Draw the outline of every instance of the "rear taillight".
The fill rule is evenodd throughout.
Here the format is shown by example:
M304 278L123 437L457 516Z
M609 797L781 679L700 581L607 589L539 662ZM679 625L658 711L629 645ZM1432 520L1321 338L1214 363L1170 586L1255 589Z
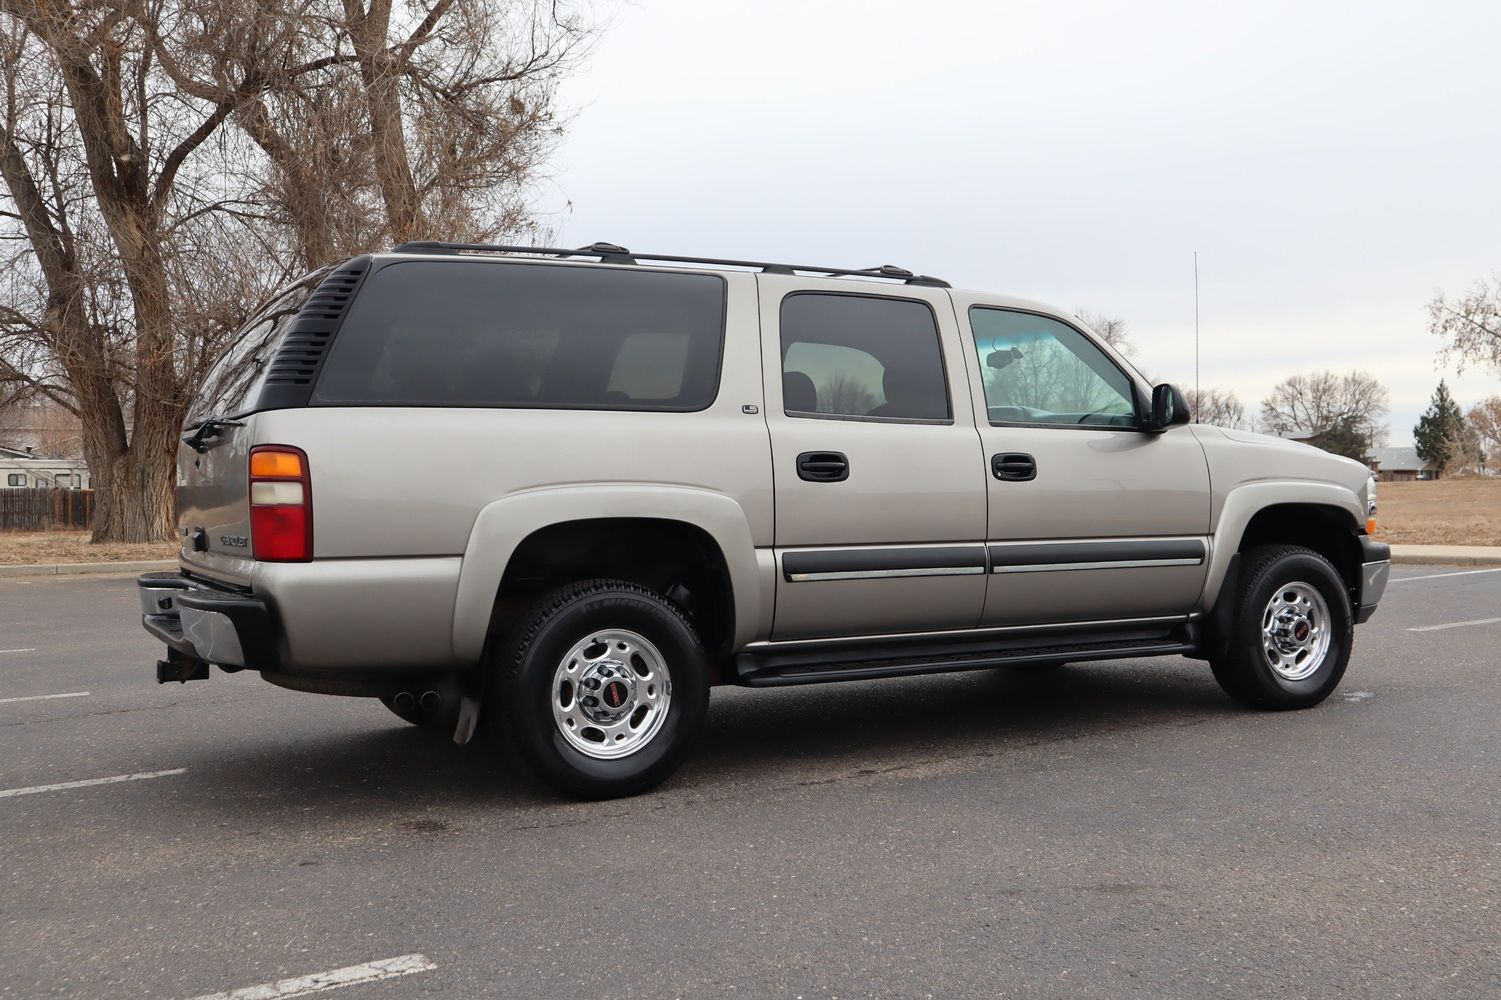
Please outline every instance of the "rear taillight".
M313 552L310 474L307 457L300 449L287 446L260 446L251 450L249 491L252 549L255 560L283 562L311 561Z

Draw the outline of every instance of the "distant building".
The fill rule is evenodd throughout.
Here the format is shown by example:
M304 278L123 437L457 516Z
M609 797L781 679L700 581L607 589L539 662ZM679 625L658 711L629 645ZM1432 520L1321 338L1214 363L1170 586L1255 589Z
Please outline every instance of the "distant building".
M1432 464L1422 460L1418 455L1415 447L1388 447L1371 449L1370 465L1373 473L1379 481L1387 482L1392 481L1430 480L1437 478L1436 471Z
M21 450L73 459L82 458L82 427L79 418L56 403L45 399L31 399L0 406L0 447Z
M38 487L89 488L90 480L87 465L80 460L63 458L38 453L31 449L19 449L0 446L0 488L34 488Z
M86 488L91 484L88 469L82 458L81 427L77 418L51 401L30 401L0 407L0 488L41 487Z

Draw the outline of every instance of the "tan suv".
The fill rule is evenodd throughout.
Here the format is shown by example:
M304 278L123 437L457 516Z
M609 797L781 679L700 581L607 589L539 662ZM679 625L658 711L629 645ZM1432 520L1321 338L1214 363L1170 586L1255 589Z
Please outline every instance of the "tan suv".
M643 791L671 774L699 733L713 684L765 686L1160 655L1204 658L1230 696L1260 709L1311 707L1337 686L1351 653L1352 626L1370 617L1387 581L1388 548L1370 539L1368 470L1305 445L1193 423L1177 388L1152 384L1073 316L1038 303L965 290L894 267L857 270L634 254L610 244L570 250L420 243L349 260L296 282L250 322L199 395L180 452L181 571L139 580L145 627L169 645L159 681L205 678L212 663L298 690L379 698L402 719L469 739L477 724L505 735L540 777L568 794L595 798Z

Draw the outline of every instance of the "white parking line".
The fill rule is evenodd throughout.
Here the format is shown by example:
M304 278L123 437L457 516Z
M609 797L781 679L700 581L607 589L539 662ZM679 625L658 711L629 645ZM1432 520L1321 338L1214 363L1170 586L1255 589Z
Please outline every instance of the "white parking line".
M1404 577L1391 577L1389 583L1396 583L1426 580L1448 577L1492 573L1501 572L1501 567L1496 568L1463 571Z
M1406 630L1414 632L1427 632L1462 627L1494 624L1501 623L1501 617L1484 619L1409 628Z
M0 698L0 704L4 704L29 701L80 697L89 696L90 692L85 691L20 697Z
M432 970L438 967L423 954L416 953L295 978L196 997L192 1000L284 1000L354 985L379 981Z
M52 784L0 790L0 798L101 785L178 775L185 773L187 768L177 768L168 770L121 775L102 778L88 779Z
M36 651L36 648L25 648L21 649L14 649L0 650L0 654L13 653L27 653Z

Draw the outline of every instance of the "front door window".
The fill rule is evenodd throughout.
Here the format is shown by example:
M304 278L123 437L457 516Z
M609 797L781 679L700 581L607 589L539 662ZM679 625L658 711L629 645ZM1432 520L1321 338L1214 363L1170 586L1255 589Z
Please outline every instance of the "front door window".
M1132 381L1103 351L1078 330L1052 318L1024 312L976 306L970 309L971 326L983 378L987 409L991 424L1020 424L1060 426L1135 426L1136 420Z

